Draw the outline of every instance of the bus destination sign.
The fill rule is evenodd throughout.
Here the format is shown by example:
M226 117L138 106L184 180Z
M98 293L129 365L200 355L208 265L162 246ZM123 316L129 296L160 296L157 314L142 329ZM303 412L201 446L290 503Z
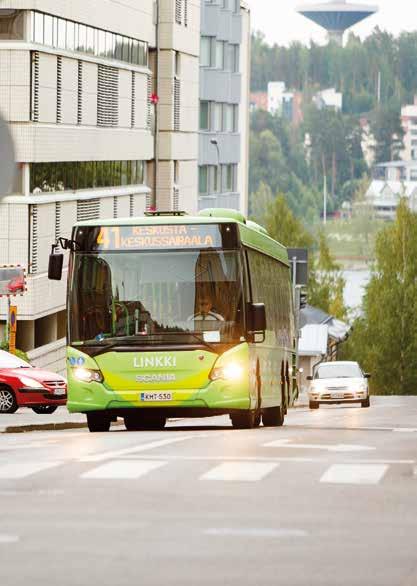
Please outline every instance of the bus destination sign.
M168 249L206 249L222 247L222 235L219 225L178 225L131 226L100 227L95 246L96 250L128 251Z

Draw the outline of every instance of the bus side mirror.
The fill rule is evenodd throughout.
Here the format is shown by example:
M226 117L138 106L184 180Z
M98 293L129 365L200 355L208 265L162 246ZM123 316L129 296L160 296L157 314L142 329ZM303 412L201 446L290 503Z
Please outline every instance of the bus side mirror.
M48 276L48 280L62 281L63 266L64 256L62 253L56 253L55 251L58 246L54 245L52 247L52 252L49 257Z
M264 303L253 303L249 305L248 320L249 322L248 326L251 333L255 333L264 334L266 330L267 326L266 319L266 309Z

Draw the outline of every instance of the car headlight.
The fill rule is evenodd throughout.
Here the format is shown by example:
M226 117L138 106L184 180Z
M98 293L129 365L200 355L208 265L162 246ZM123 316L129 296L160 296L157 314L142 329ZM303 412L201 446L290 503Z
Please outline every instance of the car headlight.
M243 378L244 369L239 363L231 363L226 365L213 368L210 377L213 381L222 379L225 380L236 381Z
M102 383L104 379L102 374L99 370L95 370L83 368L79 367L81 368L77 368L73 371L74 373L74 377L80 381L89 383L94 382Z
M366 392L368 387L367 384L368 383L360 383L359 388L360 391Z
M25 376L21 376L20 378L19 376L22 385L26 388L37 389L41 389L45 388L43 384L41 382L37 381L36 380Z

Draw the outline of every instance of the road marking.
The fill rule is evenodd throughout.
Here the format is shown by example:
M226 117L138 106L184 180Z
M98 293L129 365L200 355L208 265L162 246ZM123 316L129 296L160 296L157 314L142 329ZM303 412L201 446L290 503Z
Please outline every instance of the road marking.
M19 537L15 535L8 535L0 534L0 545L5 544L10 544L19 542Z
M88 479L137 479L146 475L152 471L165 466L167 462L150 460L144 461L121 460L117 460L105 464L81 475L81 478Z
M116 458L127 455L140 453L143 452L188 440L194 439L199 436L193 435L188 435L186 436L174 437L170 439L158 440L133 447L114 451L110 451L81 458L79 461L84 462L98 462Z
M225 462L213 468L199 478L202 480L234 481L251 482L255 482L263 479L280 465L277 463L260 463L250 462L232 461L230 462Z
M302 463L327 462L328 460L324 459L297 457L239 457L233 456L229 457L225 456L187 456L167 454L159 455L157 456L164 460L183 461L203 461L226 462L230 461L233 462L266 462L270 463L293 462ZM153 459L153 457L151 456L142 455L140 459ZM126 456L128 460L130 458L135 459L134 455L130 456ZM414 459L411 463L415 463Z
M388 469L388 465L354 465L341 465L339 464L331 466L321 478L319 482L324 483L366 485L375 485L379 483Z
M415 433L417 432L417 428L395 428L394 427L393 432L402 433Z
M254 528L210 528L203 531L205 535L220 537L241 537L264 538L280 538L303 537L307 537L308 533L304 530L284 529Z
M283 456L275 457L239 457L233 456L229 457L225 456L189 456L166 454L157 454L161 460L174 461L192 461L225 462L258 462L281 463L332 463L334 459L326 457L316 457L312 458L298 457L287 457ZM355 458L353 463L360 464L381 464L404 465L412 465L416 464L416 460L407 460L373 459ZM154 459L154 456L141 455L141 459ZM341 460L345 463L349 464L353 460L345 458ZM127 459L135 459L134 455L125 457Z
M0 479L22 479L35 474L61 465L63 463L57 461L51 462L29 462L13 461L0 465Z
M294 440L286 439L282 439L264 444L263 443L263 447L283 448L302 449L319 450L323 450L333 452L355 452L372 451L376 449L375 447L355 445L350 445L340 444L336 445L314 444L294 444L290 443Z

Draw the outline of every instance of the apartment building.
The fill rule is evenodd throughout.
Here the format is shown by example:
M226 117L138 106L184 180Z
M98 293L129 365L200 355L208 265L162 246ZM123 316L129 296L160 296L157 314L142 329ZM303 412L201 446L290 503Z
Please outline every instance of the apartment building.
M404 149L400 157L405 161L413 161L417 160L417 95L414 99L414 104L404 106L401 111L401 119L404 132Z
M50 244L62 236L69 236L73 225L78 220L142 215L146 208L198 210L198 163L200 16L200 0L123 0L0 0L0 111L10 125L16 148L18 172L12 194L0 200L0 265L24 265L28 278L28 292L16 300L19 314L17 344L38 364L58 371L64 367L66 322L65 306L66 284L49 282L46 274ZM0 298L0 341L3 337L6 317L6 301Z
M247 213L248 171L249 101L250 50L250 14L248 5L240 0L202 0L201 9L200 93L199 184L199 209L211 207L240 209L243 213Z

